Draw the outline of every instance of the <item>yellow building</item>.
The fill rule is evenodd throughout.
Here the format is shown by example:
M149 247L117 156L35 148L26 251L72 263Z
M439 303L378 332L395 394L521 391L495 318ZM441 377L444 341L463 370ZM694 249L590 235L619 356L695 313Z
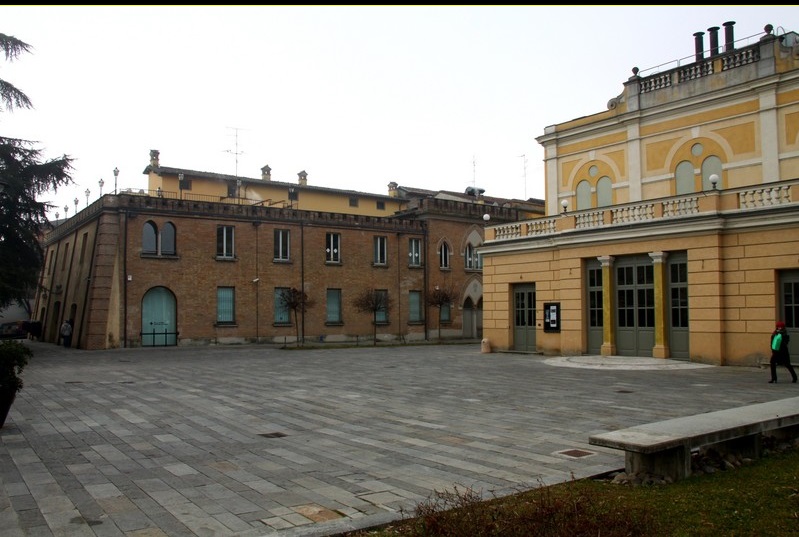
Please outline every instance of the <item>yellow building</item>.
M487 227L483 248L484 336L494 349L570 355L589 354L662 357L722 365L754 365L768 360L769 336L777 320L784 320L795 341L799 340L799 36L793 31L776 36L770 24L756 42L737 47L732 22L724 23L723 45L719 45L719 28L709 29L710 50L705 50L702 32L694 33L695 61L644 76L635 68L622 93L609 101L606 111L547 127L537 140L545 149L546 217Z

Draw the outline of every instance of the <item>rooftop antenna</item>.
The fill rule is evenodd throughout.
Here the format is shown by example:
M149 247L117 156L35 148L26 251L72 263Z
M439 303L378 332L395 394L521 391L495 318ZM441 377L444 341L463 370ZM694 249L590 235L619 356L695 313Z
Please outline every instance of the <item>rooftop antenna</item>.
M523 167L524 189L524 198L526 201L527 197L527 189L526 191L527 183L527 173L526 175L527 167L527 159L526 154L523 154L518 157L523 159Z
M476 187L476 160L474 154L473 155L473 184L472 186Z
M226 127L235 131L235 150L225 150L225 152L233 154L235 157L235 176L238 177L238 156L244 153L243 151L239 151L238 144L238 132L243 129L233 127Z

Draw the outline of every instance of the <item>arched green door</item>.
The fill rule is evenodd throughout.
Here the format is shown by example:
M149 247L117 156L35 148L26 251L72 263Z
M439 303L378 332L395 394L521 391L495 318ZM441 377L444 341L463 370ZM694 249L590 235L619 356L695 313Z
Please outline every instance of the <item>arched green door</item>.
M142 330L141 334L142 346L177 346L176 300L174 294L168 289L164 287L155 287L146 292L142 301Z

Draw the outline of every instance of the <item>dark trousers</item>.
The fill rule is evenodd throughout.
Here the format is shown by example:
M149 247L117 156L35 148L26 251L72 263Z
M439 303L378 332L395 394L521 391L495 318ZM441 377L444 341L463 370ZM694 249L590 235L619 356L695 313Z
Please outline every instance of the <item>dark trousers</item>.
M797 374L794 369L790 361L779 361L774 357L770 360L771 380L775 382L777 381L777 375L776 371L777 365L782 365L786 367L791 375L793 382L797 382Z

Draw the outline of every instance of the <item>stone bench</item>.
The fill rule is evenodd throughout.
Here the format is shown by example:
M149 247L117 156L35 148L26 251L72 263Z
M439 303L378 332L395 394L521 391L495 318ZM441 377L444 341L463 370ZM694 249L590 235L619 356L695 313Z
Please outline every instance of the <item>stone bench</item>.
M630 475L647 473L670 478L675 481L691 475L691 450L712 446L721 453L735 453L753 459L761 456L761 441L764 434L794 438L799 436L799 397L780 400L671 419L589 436L589 444L623 450L625 454L625 472Z

